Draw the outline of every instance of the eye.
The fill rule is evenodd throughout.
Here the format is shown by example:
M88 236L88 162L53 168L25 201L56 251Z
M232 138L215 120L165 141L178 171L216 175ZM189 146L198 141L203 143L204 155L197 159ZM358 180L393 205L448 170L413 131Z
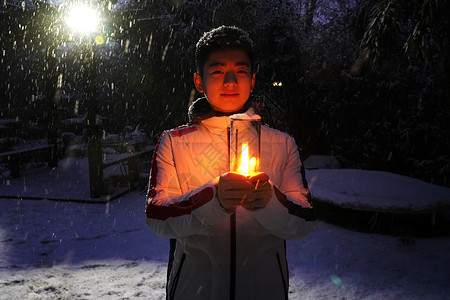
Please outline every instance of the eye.
M237 73L240 74L248 74L249 72L249 71L245 69L240 69L242 70L238 70Z
M213 75L215 75L224 73L220 70L213 70L209 73Z

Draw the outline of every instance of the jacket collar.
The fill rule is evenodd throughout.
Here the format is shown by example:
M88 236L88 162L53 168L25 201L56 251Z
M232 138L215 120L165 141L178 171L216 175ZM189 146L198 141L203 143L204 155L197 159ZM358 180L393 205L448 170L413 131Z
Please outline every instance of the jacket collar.
M213 133L218 135L222 135L227 131L230 126L231 120L229 116L216 116L206 119L202 120L200 123L205 126L210 133ZM250 115L254 115L254 109L251 107L244 113Z
M189 123L198 123L201 121L214 117L228 116L239 113L244 113L253 106L253 101L249 98L241 110L233 112L227 113L221 112L213 109L205 97L202 97L193 102L188 111Z

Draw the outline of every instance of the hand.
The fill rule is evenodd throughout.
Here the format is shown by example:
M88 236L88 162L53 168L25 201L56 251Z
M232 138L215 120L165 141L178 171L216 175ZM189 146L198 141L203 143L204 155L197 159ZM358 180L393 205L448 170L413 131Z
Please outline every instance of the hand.
M220 204L229 212L234 211L237 206L240 205L249 210L254 210L265 207L271 198L272 191L272 187L269 181L269 176L265 173L260 173L256 175L248 177L238 173L228 172L219 177L219 181L217 189L217 193Z
M229 212L234 211L237 206L245 202L246 200L252 192L253 186L252 182L247 180L247 176L236 173L229 172L224 174L220 176L217 188L217 193L220 204Z
M248 196L247 200L241 205L245 208L249 210L254 210L265 207L271 198L272 192L272 187L269 181L269 176L265 173L259 173L259 174L252 176L248 179L252 186L252 192Z

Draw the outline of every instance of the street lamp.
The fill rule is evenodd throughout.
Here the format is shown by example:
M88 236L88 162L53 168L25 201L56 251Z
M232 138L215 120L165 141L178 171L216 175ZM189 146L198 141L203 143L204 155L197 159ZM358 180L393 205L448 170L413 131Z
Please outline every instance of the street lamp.
M82 34L89 34L93 33L98 30L100 23L100 17L97 11L92 7L85 4L82 4L77 6L72 6L69 10L66 19L66 23L72 31Z
M98 64L94 49L95 43L102 39L95 37L95 33L98 32L100 25L100 15L95 8L86 4L79 4L70 7L65 20L70 32L80 36L80 41L83 45L85 50L83 63L84 90L87 106L87 134L88 138L87 149L89 169L90 193L91 197L97 198L104 194L105 191L103 179L102 153L101 142L101 129L97 118L98 110L98 99L97 76Z

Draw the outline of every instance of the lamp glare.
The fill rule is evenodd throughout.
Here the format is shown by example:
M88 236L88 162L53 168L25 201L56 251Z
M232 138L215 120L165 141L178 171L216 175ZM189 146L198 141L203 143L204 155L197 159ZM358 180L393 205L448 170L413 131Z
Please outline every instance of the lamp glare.
M98 27L100 22L99 17L95 9L85 5L80 6L76 6L72 7L67 16L66 23L71 29L79 33L85 34L94 32Z

